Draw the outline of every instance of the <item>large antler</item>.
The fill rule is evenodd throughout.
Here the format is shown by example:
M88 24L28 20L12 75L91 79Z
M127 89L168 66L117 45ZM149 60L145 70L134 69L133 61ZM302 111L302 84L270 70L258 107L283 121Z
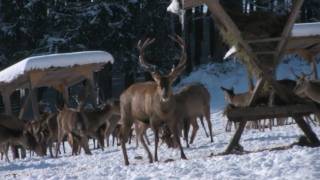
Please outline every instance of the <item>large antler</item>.
M147 38L143 43L140 39L137 45L137 47L139 51L139 62L142 67L146 70L152 73L158 73L158 72L155 65L153 65L145 61L144 56L144 52L145 48L154 42L155 41L154 37L153 39Z
M169 36L173 41L177 42L182 50L182 52L181 57L177 66L172 68L171 72L170 72L169 76L171 76L175 78L176 77L184 71L186 67L187 56L185 47L185 43L183 39L180 36L176 35L175 36L169 35Z

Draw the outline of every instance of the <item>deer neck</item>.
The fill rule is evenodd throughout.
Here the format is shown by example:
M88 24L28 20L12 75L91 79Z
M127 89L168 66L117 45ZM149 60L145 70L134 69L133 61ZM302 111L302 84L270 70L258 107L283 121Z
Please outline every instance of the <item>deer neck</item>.
M176 102L175 104L175 100L172 95L171 97L169 97L168 101L162 101L160 98L159 108L162 114L169 114L174 111L175 106Z

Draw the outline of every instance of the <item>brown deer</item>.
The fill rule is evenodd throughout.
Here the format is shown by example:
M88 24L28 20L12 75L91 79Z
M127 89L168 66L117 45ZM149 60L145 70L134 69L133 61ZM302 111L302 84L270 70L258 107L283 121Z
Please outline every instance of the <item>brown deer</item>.
M58 123L57 119L58 113L53 113L49 115L46 120L46 124L48 132L47 143L49 150L51 158L52 157L54 157L53 154L52 150L54 142L58 143ZM63 152L65 153L66 152L65 149L64 141L62 141ZM58 147L54 148L57 150L58 148L58 152L55 153L58 153L60 152L60 147ZM57 144L55 145L57 146Z
M201 121L203 121L203 117L205 117L208 125L210 136L211 142L213 142L212 125L210 117L210 95L207 89L201 84L192 84L183 88L177 93L175 94L177 109L175 110L179 113L183 120L184 128L184 136L188 147L188 134L191 124L193 127L190 144L192 144L199 128L197 121L197 117L200 117Z
M104 108L100 110L96 110L88 112L84 111L83 113L86 118L88 119L86 132L85 133L89 136L93 138L98 139L98 143L103 151L104 145L104 139L106 135L107 137L113 132L117 125L120 119L120 108L119 101L115 100L113 101L108 101L104 107ZM76 139L71 139L73 135L68 135L68 141L72 148L72 154L78 154L80 148L78 146L80 142ZM100 132L103 131L105 132Z
M27 131L26 128L25 123L21 120L14 118L16 117L1 114L0 117L0 144L1 146L5 146L5 152L8 148L7 144L14 145L20 145L27 149L29 149L36 152L36 154L40 156L44 156L46 153L46 148L44 144L40 144L33 135L33 134ZM7 158L7 154L5 154L6 156Z
M79 143L84 150L86 154L91 155L91 152L89 148L88 141L88 135L87 133L89 121L86 116L82 112L78 112L78 111L74 109L70 109L65 106L64 107L60 112L59 112L57 117L58 127L58 140L56 150L56 158L58 155L58 148L63 140L65 136L71 134L73 138L75 138Z
M103 133L107 136L108 136L112 133L120 119L120 102L117 100L113 100L115 101L110 101L106 103L106 104L102 110L97 110L89 112L84 112L85 116L89 119L88 124L87 134L91 137L98 139L98 143L99 143L102 149L103 149L102 144L104 144L104 137L101 137L101 133L99 133L99 128L104 124L106 124L105 133Z
M185 45L183 39L179 37L174 37L170 36L170 38L177 42L180 46L182 50L182 56L178 65L171 70L170 74L166 75L161 75L159 71L155 67L144 60L144 51L147 46L153 43L155 39L148 39L143 43L139 40L138 47L140 53L139 60L141 66L151 73L151 75L155 82L150 82L136 83L131 86L121 94L120 101L121 118L120 122L122 123L121 130L121 145L124 157L125 165L129 165L126 147L125 144L128 140L131 127L135 120L150 124L155 136L155 145L154 160L158 162L158 149L159 137L158 135L159 127L164 123L168 125L175 139L179 145L181 156L182 159L186 159L182 146L181 146L178 129L178 122L180 122L180 117L177 117L175 113L176 102L172 90L172 84L180 74L185 70L186 58ZM140 140L148 154L149 162L152 163L153 159L149 149L144 140L143 136L140 136Z
M250 99L253 94L253 90L250 90L247 92L236 94L235 95L234 90L233 88L229 89L222 87L221 88L224 93L225 99L229 105L233 106L234 107L244 107L248 106ZM257 105L266 105L270 106L279 105L283 105L284 103L281 99L272 88L270 91L264 94L260 94L255 103ZM291 90L295 87L296 83L295 81L288 79L284 79L282 80L277 80L277 82L282 88L286 88L287 90ZM262 121L260 121L252 122L247 125L258 128L262 130L263 130L264 125L260 124L263 121L263 124L266 124L266 120L260 120ZM228 120L226 130L229 130L231 126L229 121ZM271 128L272 120L269 120L269 128Z
M307 75L303 74L302 76L296 76L297 78L297 84L295 88L294 89L294 93L301 97L305 98L306 97L318 103L320 103L320 81L316 80L308 80Z

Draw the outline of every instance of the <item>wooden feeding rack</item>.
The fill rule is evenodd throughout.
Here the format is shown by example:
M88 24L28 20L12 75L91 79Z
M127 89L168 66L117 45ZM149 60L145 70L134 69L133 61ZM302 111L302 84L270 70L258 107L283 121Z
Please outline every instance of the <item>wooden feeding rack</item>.
M299 49L318 50L320 43L319 32L313 35L308 34L297 35L299 31L296 32L292 30L300 26L294 24L298 16L304 0L295 0L292 6L290 14L286 16L279 16L273 13L266 14L266 13L243 15L233 11L229 11L220 4L218 0L182 0L182 7L186 9L203 4L206 4L211 13L212 18L219 29L224 39L237 54L240 60L247 65L256 77L257 81L252 95L249 102L245 108L238 108L230 109L225 113L230 120L241 122L229 145L225 151L225 154L232 153L239 144L240 139L247 121L254 121L266 118L289 117L293 117L312 145L320 145L320 141L309 125L304 120L302 116L318 112L318 107L303 100L298 97L291 91L282 88L274 78L273 74L282 57L292 49ZM265 83L271 86L279 96L286 104L286 106L280 107L253 107L253 106L258 95L264 88ZM255 28L261 27L273 27L268 31L256 31ZM240 15L246 24L242 26L241 22L232 20ZM263 23L270 23L263 26Z
M65 102L68 103L69 95L68 88L84 80L88 80L91 88L91 92L95 98L96 94L93 88L95 86L93 73L101 70L106 63L113 63L113 57L109 53L102 51L83 51L85 52L67 53L55 54L49 55L30 57L23 60L5 69L0 72L0 91L2 96L6 114L12 115L10 95L17 89L29 89L29 93L20 111L20 117L22 117L26 108L31 101L33 116L36 120L39 116L39 111L37 97L35 89L41 87L51 87L55 89L63 95Z

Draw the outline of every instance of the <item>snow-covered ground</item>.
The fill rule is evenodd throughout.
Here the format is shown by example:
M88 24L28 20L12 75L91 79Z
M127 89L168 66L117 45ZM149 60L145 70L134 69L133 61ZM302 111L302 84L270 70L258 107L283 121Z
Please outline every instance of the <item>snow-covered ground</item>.
M185 153L189 160L180 160L178 150L169 149L164 145L160 146L159 154L160 162L149 164L145 153L142 147L135 149L135 143L128 145L128 151L130 166L124 166L122 153L120 147L111 147L107 148L103 151L99 150L93 150L93 155L90 156L82 154L78 156L71 156L70 148L68 153L56 159L47 157L43 158L37 157L33 157L22 160L17 160L10 163L0 161L0 179L115 179L134 179L138 180L153 179L291 179L320 179L320 148L294 147L287 150L269 151L258 151L264 149L288 145L296 141L302 133L295 124L281 127L275 127L271 130L266 130L264 133L257 130L245 130L240 142L246 150L259 152L242 155L231 155L219 156L218 154L224 151L230 139L234 132L228 133L224 131L226 120L222 115L221 108L223 105L223 97L219 88L221 84L229 87L234 84L236 91L245 91L247 86L245 72L242 68L236 65L231 64L226 66L225 71L229 73L224 75L216 69L219 65L210 65L200 68L182 80L178 86L192 82L202 82L207 86L212 96L212 107L211 120L213 124L214 132L214 142L210 144L210 139L206 137L202 127L198 132L195 142L189 149L185 149ZM279 73L279 77L289 77L285 70L288 65L283 65L282 69ZM320 137L320 127L312 127ZM166 163L164 161L171 158L175 161ZM152 139L152 133L149 131L149 138ZM209 157L212 153L217 156ZM144 157L142 159L136 158L140 156ZM153 144L149 147L153 150Z

